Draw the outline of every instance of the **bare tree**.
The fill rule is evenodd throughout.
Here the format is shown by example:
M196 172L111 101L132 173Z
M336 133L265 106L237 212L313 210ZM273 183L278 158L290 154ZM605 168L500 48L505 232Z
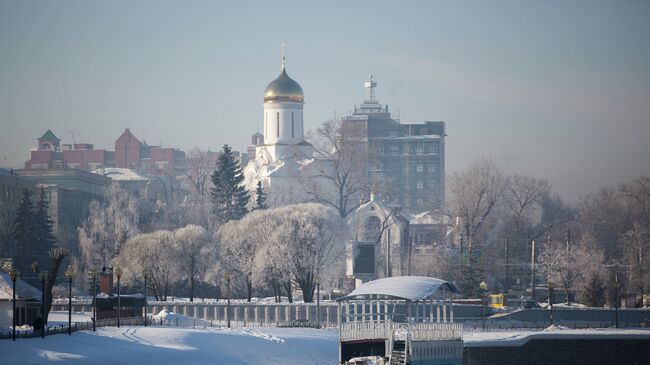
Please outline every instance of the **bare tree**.
M185 176L192 193L192 194L202 198L209 194L211 182L210 177L213 171L216 160L215 158L211 158L207 152L195 147L187 152L186 160L187 168L183 170Z
M371 183L368 178L367 164L368 160L368 150L363 144L351 142L346 138L342 138L341 120L334 119L325 122L317 129L315 137L308 140L313 144L316 162L309 164L310 168L298 171L296 177L308 197L312 200L332 207L337 210L340 216L344 218L360 205L361 196L370 191Z
M452 174L448 181L448 188L450 199L448 203L449 214L451 219L460 218L464 234L467 240L468 254L467 266L471 269L474 244L474 240L481 231L503 194L506 184L506 179L501 171L492 160L480 158L471 163L467 168L459 172Z

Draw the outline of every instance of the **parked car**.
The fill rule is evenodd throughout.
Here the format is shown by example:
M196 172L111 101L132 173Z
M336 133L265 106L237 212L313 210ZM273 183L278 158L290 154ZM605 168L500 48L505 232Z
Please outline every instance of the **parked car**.
M519 307L526 309L536 308L540 308L540 307L539 303L532 298L528 297L528 298L521 297L519 304Z

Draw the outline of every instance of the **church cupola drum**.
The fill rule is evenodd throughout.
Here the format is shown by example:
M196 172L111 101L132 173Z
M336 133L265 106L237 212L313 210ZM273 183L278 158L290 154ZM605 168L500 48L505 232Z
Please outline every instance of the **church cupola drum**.
M281 69L281 74L266 87L264 94L264 136L265 144L299 144L304 141L303 116L304 93L300 85L286 73L285 56L282 56Z

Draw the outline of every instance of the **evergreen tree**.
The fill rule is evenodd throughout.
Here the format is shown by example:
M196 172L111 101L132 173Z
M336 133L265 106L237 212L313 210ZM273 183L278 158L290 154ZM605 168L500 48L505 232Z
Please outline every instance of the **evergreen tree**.
M257 185L256 194L256 204L254 208L254 210L265 209L269 208L268 207L266 203L266 194L263 189L262 186L262 182L258 181Z
M10 237L13 244L13 250L11 253L15 266L23 275L27 275L31 270L31 265L39 238L35 229L35 216L32 191L28 189L24 189L21 196L21 200L16 212Z
M34 224L34 231L38 238L38 243L36 247L43 255L46 255L49 250L57 240L56 236L53 233L53 222L48 213L49 203L44 188L41 188L40 197L36 205L34 216L35 217Z
M216 168L211 177L213 185L211 192L213 207L213 211L219 224L223 224L231 220L237 220L242 218L248 212L247 205L250 198L249 193L243 185L244 177L241 168L232 153L230 146L224 145L222 154L219 157Z

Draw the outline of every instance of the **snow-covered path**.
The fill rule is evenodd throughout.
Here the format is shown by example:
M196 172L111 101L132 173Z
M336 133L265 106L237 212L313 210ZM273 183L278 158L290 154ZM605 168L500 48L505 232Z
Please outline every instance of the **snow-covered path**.
M43 340L39 338L0 341L0 364L41 364L45 363L112 364L184 364L336 364L337 350L337 332L333 330L267 328L234 330L218 329L184 329L164 327L105 327L97 329L96 333L85 331L75 333L71 336L65 335L50 336Z

